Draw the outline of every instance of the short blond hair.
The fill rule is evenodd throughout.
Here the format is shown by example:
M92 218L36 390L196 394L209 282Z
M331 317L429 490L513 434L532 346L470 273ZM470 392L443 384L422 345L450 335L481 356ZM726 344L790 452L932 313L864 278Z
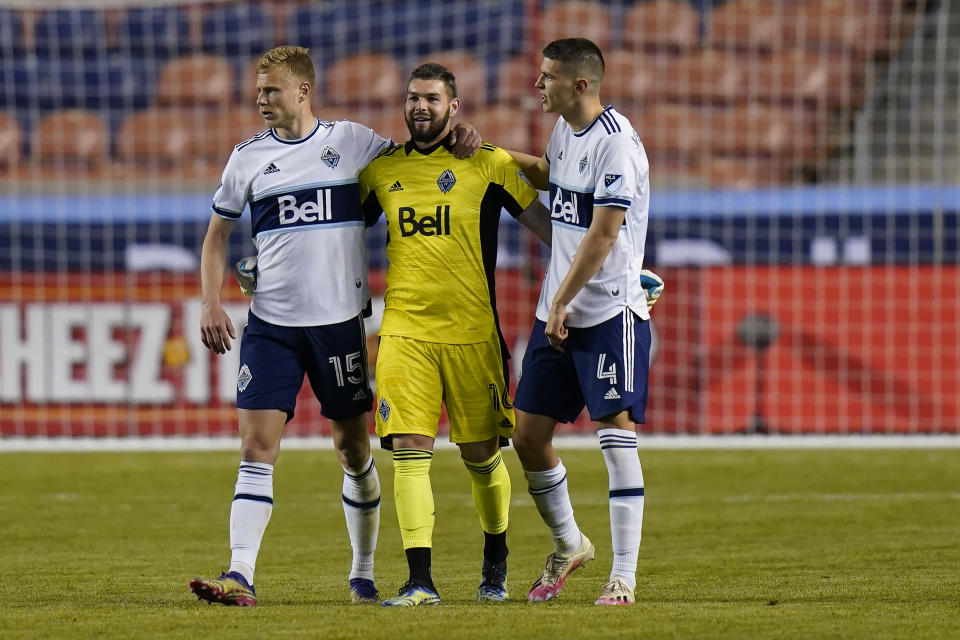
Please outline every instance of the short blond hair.
M275 68L280 68L285 70L298 80L315 83L315 69L307 48L296 46L289 46L285 45L276 47L264 53L256 63L256 72L260 74Z

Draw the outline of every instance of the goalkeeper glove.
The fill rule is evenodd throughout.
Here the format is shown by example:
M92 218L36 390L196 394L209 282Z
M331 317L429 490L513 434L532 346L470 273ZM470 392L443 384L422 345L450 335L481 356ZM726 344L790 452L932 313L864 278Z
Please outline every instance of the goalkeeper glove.
M234 269L243 296L252 297L255 291L257 282L257 276L256 272L257 260L257 256L248 256L240 260L235 264Z
M656 274L649 270L645 269L640 272L641 276L641 285L644 290L648 311L655 305L663 291L665 285L663 280Z

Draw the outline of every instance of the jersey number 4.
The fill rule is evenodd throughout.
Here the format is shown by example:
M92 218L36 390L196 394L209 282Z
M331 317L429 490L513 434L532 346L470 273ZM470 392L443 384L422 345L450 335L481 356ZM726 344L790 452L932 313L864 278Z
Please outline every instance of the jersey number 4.
M606 353L601 353L598 358L597 373L597 378L600 380L609 379L611 385L616 385L617 383L616 362L612 362L609 367L605 367L606 361Z

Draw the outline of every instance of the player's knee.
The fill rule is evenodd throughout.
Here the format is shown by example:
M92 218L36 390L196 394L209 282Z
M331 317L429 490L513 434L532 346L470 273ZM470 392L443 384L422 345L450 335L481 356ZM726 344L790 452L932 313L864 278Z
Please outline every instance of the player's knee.
M494 456L499 449L499 437L494 437L485 441L458 444L461 456L465 461L475 463L485 462Z

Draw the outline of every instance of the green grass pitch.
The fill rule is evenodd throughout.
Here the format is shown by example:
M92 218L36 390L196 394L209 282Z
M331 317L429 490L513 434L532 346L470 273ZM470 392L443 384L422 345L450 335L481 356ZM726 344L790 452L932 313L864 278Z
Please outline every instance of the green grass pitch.
M432 472L437 508L433 570L443 606L409 610L347 605L348 546L340 503L340 473L332 451L285 451L275 473L276 505L257 566L258 607L248 610L196 602L186 584L193 575L218 575L229 558L227 520L236 472L236 453L68 453L0 455L0 638L51 638L463 638L956 638L960 623L960 450L641 451L647 494L635 607L600 608L591 604L607 578L611 561L605 471L599 450L563 450L578 521L597 544L597 559L573 575L557 602L533 605L524 599L552 544L526 491L514 452L507 450L514 490L509 539L511 602L500 605L472 603L479 576L482 538L471 501L469 481L455 451L444 449L435 456ZM382 593L394 593L406 576L392 496L392 464L387 454L377 452L384 496L376 578Z

